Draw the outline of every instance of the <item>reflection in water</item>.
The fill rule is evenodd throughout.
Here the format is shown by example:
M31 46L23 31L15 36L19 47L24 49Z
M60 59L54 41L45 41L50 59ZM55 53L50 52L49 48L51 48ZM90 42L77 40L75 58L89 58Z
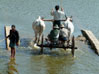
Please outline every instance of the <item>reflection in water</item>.
M9 63L8 64L8 74L19 74L17 69L16 66L17 65L15 61L15 59L10 59Z
M53 57L53 56L49 57L45 59L45 62L47 67L47 72L48 74L71 74L70 72L72 71L70 71L71 69L72 64L74 64L74 62L71 56L68 56L68 57L67 56L64 56L64 57L62 56L62 57L60 57L58 56L58 57ZM68 68L66 69L66 68ZM69 69L67 70L67 69ZM49 61L50 60L50 61Z
M37 70L38 71L42 73L40 74L73 74L71 72L71 68L74 63L74 57L73 59L72 55L64 56L66 55L63 56L59 55L55 56L54 57L52 53L51 55L46 55L34 56L36 57L32 56L31 59L31 63L35 63L32 65L31 66L33 72L34 71L36 73ZM35 66L35 68L32 67ZM36 70L36 71L35 71L33 70Z

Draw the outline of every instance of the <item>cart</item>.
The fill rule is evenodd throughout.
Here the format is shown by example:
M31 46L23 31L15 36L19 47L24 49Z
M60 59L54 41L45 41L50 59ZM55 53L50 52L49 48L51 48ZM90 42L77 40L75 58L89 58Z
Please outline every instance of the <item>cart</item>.
M75 47L75 37L74 36L70 39L67 41L65 41L67 45L64 45L60 43L59 44L59 40L58 43L55 43L54 41L54 43L50 41L50 43L46 44L44 44L44 40L45 42L44 37L42 34L41 43L37 45L40 47L41 47L40 53L43 54L43 49L46 48L50 48L51 51L53 48L63 48L65 50L69 48L70 49L71 49L72 56L74 56L75 49L77 49L77 47ZM69 42L69 43L68 44L68 42ZM70 42L71 42L71 43L70 44Z

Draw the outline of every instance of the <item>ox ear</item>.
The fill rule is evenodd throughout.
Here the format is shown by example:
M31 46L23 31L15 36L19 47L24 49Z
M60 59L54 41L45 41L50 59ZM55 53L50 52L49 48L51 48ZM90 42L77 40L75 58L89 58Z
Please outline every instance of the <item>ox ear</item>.
M69 17L66 17L66 21L67 19Z
M38 18L41 18L41 16L38 16Z
M44 17L41 17L41 20L44 20Z
M70 16L71 19L73 16Z
M70 21L73 22L72 16L70 16Z
M65 17L67 21L67 17L65 13Z

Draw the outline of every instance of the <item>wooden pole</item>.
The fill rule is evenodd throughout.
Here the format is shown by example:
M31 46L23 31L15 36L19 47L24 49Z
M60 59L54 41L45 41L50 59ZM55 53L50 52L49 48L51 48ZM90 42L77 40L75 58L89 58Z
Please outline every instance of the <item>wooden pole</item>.
M43 21L53 22L55 20L51 19L43 19ZM64 19L62 20L58 20L61 21L67 21Z

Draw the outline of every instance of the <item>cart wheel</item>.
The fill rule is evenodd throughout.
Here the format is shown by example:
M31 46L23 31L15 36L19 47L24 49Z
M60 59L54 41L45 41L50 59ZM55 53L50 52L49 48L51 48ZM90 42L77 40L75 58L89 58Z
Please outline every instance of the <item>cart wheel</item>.
M40 52L42 55L43 51L43 46L44 38L42 34L41 46L41 50Z
M71 52L73 57L74 57L75 45L75 37L73 35L72 40L72 48Z
M50 45L50 50L52 50L52 42Z

